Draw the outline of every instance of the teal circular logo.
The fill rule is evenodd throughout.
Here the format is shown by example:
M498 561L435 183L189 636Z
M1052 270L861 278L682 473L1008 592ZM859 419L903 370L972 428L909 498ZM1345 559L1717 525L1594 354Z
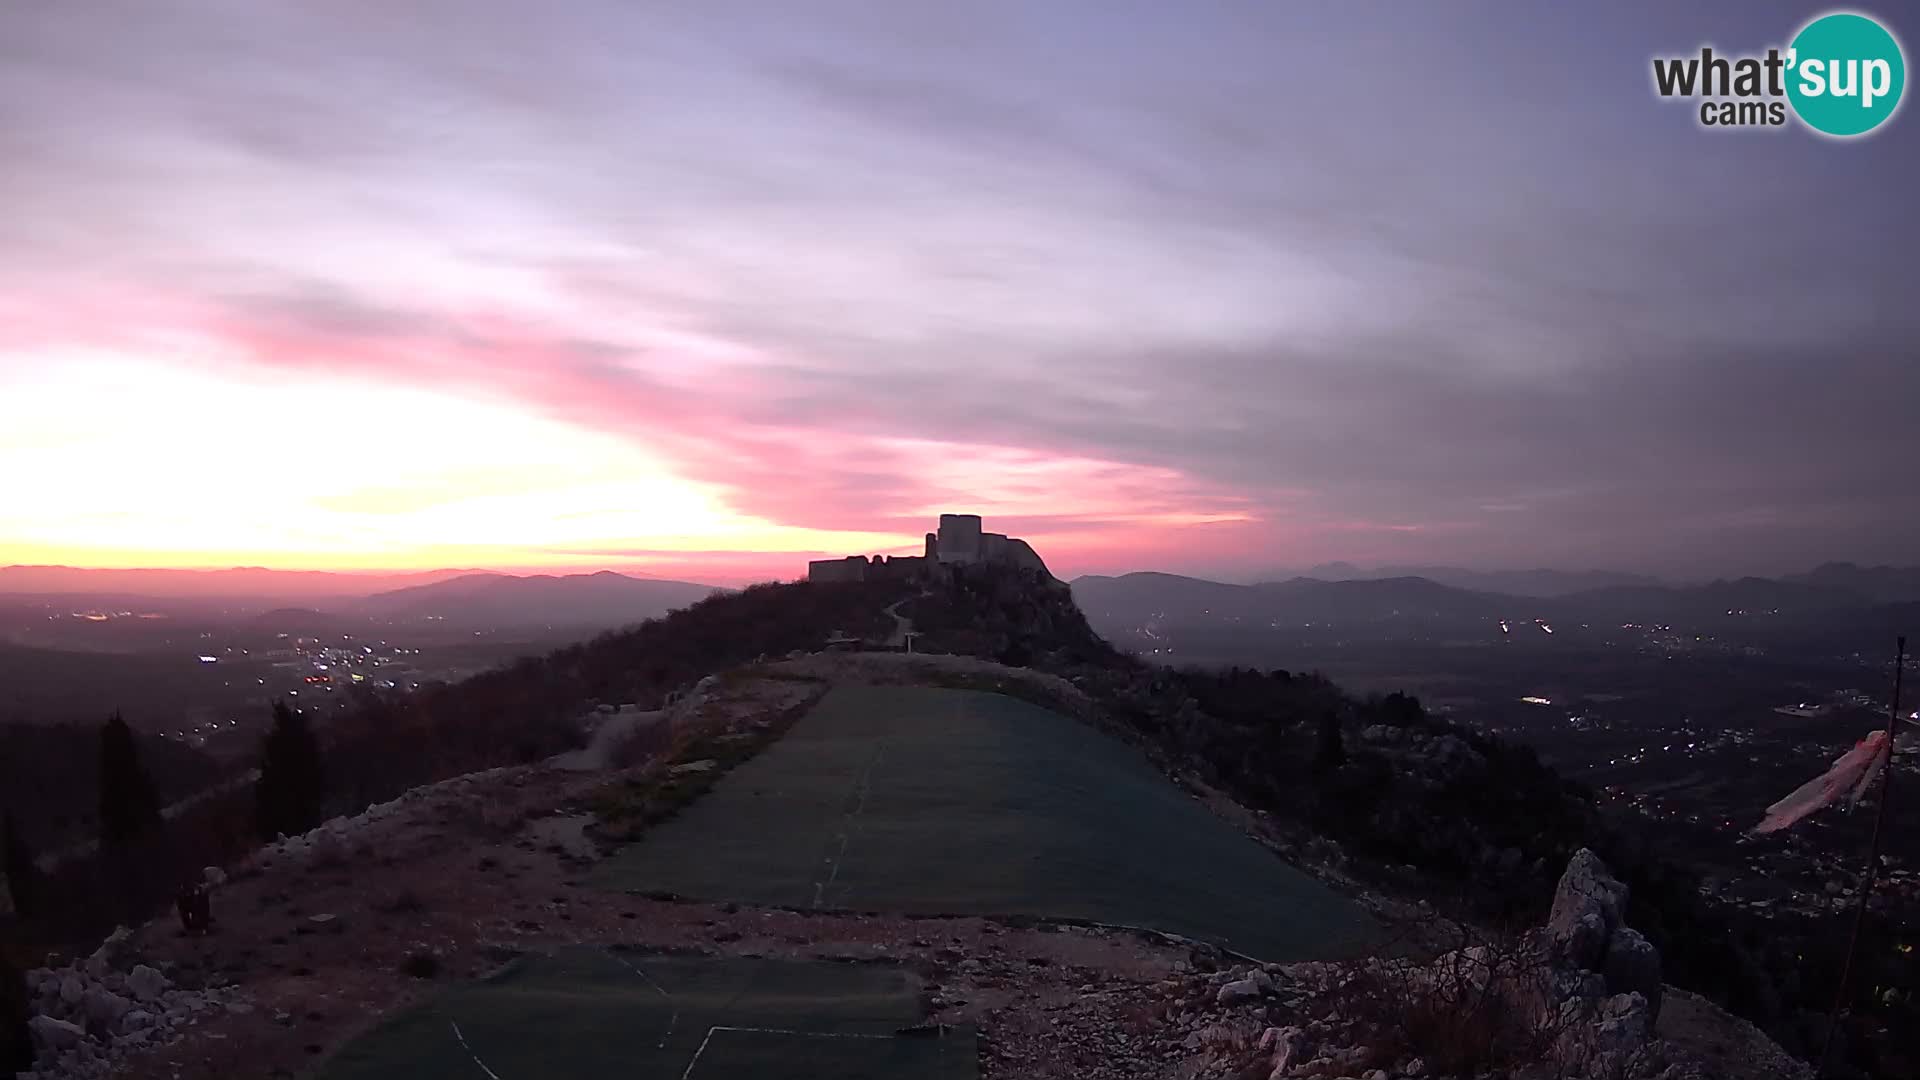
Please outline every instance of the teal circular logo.
M1812 129L1833 137L1850 137L1865 134L1888 120L1898 108L1904 90L1905 70L1903 52L1893 35L1872 17L1842 11L1817 18L1800 30L1789 46L1787 95L1798 117Z

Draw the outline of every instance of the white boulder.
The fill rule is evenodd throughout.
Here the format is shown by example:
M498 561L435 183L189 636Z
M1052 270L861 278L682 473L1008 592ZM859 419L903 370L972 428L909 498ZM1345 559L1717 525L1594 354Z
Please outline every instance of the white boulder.
M77 1025L52 1017L41 1015L29 1019L28 1026L34 1038L46 1049L57 1052L79 1046L88 1039L87 1032Z
M155 1002L171 985L171 981L157 970L144 964L135 967L127 977L127 989L141 1002Z

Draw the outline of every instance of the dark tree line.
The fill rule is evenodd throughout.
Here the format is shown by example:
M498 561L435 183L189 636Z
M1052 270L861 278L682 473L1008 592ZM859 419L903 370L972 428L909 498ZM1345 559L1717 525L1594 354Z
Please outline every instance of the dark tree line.
M64 861L39 882L44 940L81 944L121 923L166 909L202 867L235 859L274 835L307 831L332 813L352 813L414 787L471 771L536 760L579 745L578 717L596 702L659 704L666 694L717 670L798 649L817 650L834 629L857 634L884 634L894 625L881 609L911 594L906 583L803 584L766 584L712 597L669 615L477 675L460 683L431 685L406 698L357 693L354 707L328 725L323 766L319 735L299 712L279 705L261 749L261 778L254 786L212 794L165 816L138 740L118 716L101 729L97 764L80 782L98 781L99 849L92 857ZM165 743L145 747L147 753L186 751ZM201 789L218 779L209 774L196 781Z
M158 829L162 820L159 797L150 777L142 764L132 731L117 711L103 726L100 745L99 774L99 841L103 850L123 850L149 830Z
M0 872L4 872L14 913L21 918L33 917L39 910L39 890L40 874L35 853L10 810L0 816Z
M0 868L17 922L30 927L29 941L85 940L117 923L142 919L172 902L199 879L199 868L235 858L260 838L308 831L323 820L326 791L319 741L303 714L276 702L272 728L261 744L260 777L252 788L216 793L182 807L169 818L144 760L140 741L117 711L100 727L95 750L96 846L91 856L66 859L50 869L41 869L27 827L11 807L0 808Z
M255 789L255 816L261 838L269 842L282 835L297 835L313 829L323 821L325 786L319 743L304 714L280 702L273 703L273 727L264 740L259 777Z
M28 1026L31 1003L23 972L4 949L0 949L0 1078L12 1078L16 1073L28 1071L33 1063L34 1053Z

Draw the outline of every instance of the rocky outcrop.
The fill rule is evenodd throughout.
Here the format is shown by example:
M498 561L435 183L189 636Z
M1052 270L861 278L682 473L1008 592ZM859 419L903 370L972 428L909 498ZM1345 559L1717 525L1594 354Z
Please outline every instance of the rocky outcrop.
M1661 1006L1663 986L1661 958L1656 948L1640 934L1630 928L1623 927L1614 933L1610 939L1601 972L1609 989L1617 993L1640 993L1648 1000L1651 1017L1657 1020Z
M21 1080L114 1076L116 1059L131 1050L170 1043L202 1016L244 1005L238 989L220 986L181 988L160 968L145 963L129 949L130 932L121 927L92 954L63 967L37 969L26 974L33 1015L27 1024L37 1051L33 1071L20 1074Z
M1624 923L1629 891L1589 848L1576 851L1557 885L1553 907L1538 942L1548 969L1546 1010L1556 1028L1551 1052L1558 1066L1588 1075L1610 1075L1628 1070L1631 1063L1644 1057L1652 1040L1663 995L1661 960L1656 947Z
M395 799L370 806L355 815L333 818L303 835L282 838L258 850L240 863L237 873L253 873L311 864L328 865L343 861L354 847L364 842L369 827L385 820L417 810L422 806L484 785L489 781L520 770L518 766L505 766L460 776L412 789Z
M1626 887L1612 876L1592 850L1582 848L1574 854L1558 884L1545 931L1556 959L1585 970L1598 970L1604 958L1609 937L1622 925L1627 897Z
M1172 989L1167 1011L1177 1025L1165 1038L1188 1056L1192 1075L1289 1080L1308 1077L1402 1078L1504 1076L1562 1080L1682 1080L1699 1074L1687 1055L1656 1037L1655 1024L1662 993L1659 952L1625 923L1626 888L1591 851L1581 850L1567 863L1546 925L1517 937L1456 949L1427 962L1386 958L1350 962L1237 967L1191 978L1189 985Z
M1600 975L1605 991L1612 994L1638 993L1646 1001L1648 1027L1657 1019L1662 991L1661 959L1656 949L1641 935L1624 924L1629 891L1591 850L1582 848L1573 855L1556 888L1554 901L1544 932L1550 960L1584 982L1586 974Z

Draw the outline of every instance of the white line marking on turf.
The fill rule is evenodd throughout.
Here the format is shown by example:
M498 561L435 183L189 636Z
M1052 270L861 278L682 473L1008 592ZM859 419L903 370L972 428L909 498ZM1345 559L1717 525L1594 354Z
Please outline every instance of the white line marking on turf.
M456 1039L484 1074L492 1080L501 1080L501 1078L483 1062L467 1043L457 1023L450 1020L450 1025Z
M614 953L609 949L601 950L638 976L672 1005L672 995L640 968ZM677 1006L673 1006L668 1028L657 1045L663 1049L677 1026L678 1014Z
M710 1031L721 1031L776 1034L799 1036L814 1038L840 1038L882 1040L890 1040L897 1036L886 1034L824 1032L723 1025L713 1027Z
M720 1029L716 1027L710 1027L682 1075L681 1080L689 1080L698 1062L711 1040L714 1033Z
M881 1040L892 1040L894 1035L854 1033L820 1032L738 1026L717 1025L709 1028L694 1056L683 1073L681 1080L690 1080L698 1061L717 1032L736 1032L776 1034L814 1038L835 1038Z
M837 835L839 849L837 854L828 857L825 861L830 870L826 880L815 882L813 908L820 908L823 903L825 890L833 886L849 845L850 829L863 813L871 790L871 778L875 768L883 758L885 748L883 743L875 752L863 773L858 785L858 796L855 806L843 819L841 831Z

